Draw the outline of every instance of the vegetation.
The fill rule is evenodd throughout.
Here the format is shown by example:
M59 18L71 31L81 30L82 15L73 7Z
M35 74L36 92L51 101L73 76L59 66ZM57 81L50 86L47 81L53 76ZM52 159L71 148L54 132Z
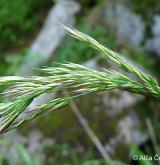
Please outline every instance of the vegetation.
M2 103L0 106L1 113L2 123L0 127L1 132L5 132L18 126L25 121L30 120L47 112L47 109L52 110L62 107L70 103L74 99L82 95L90 93L103 91L112 89L116 88L136 93L159 100L159 96L160 88L156 80L152 77L139 69L116 53L105 47L92 38L85 34L73 29L63 26L72 36L80 40L90 46L99 51L115 63L119 67L125 71L135 76L135 80L128 77L121 73L114 71L104 71L106 72L95 71L80 65L70 63L66 64L62 64L58 67L52 68L45 68L41 70L49 75L48 76L38 77L33 77L27 78L14 76L12 77L2 77L0 80L0 85L2 86L14 83L18 83L10 87L8 91L4 92L10 95L15 96L15 101L7 103ZM61 89L69 89L69 88L78 94L65 98L58 98L51 101L43 105L37 106L34 110L30 112L26 112L26 116L21 117L20 119L18 118L25 110L28 106L33 100L35 98L44 93L56 92Z
M152 14L154 11L155 13L159 12L160 8L160 4L159 1L155 0L151 1L153 0L149 0L145 2L141 2L140 4L140 0L134 0L133 3L133 7L135 11L143 15L145 19L146 17L147 19L147 14Z
M60 46L56 52L55 56L52 61L60 63L69 61L75 63L79 63L79 64L93 58L97 55L97 52L95 51L91 48L86 45L79 42L75 42L75 41L67 37L65 41ZM105 44L107 44L108 43L111 48L115 45L115 39L111 34L109 37L109 33L101 26L97 26L96 28L92 28L87 22L83 22L82 20L82 23L77 27L80 29L81 29L87 34L92 36L98 40L99 40ZM108 35L107 39L106 36L106 35ZM54 63L52 64L55 65ZM75 53L76 51L76 55Z
M33 27L39 23L40 23L42 15L42 12L39 12L42 7L44 8L46 5L46 8L51 1L47 0L48 1L40 0L36 1L30 0L24 1L26 0L18 0L14 1L6 0L1 0L0 3L0 10L1 8L0 17L1 22L0 27L0 43L1 41L0 50L2 51L6 50L8 47L8 45L10 45L14 43L14 46L19 43L22 42L22 36L24 36L26 37L29 31L31 32L32 27ZM38 12L39 14L36 13Z
M121 160L130 164L151 165L160 164L156 161L142 160L134 160L134 156L153 155L160 154L159 133L159 118L160 120L159 105L159 56L146 52L143 46L148 38L152 37L153 21L154 16L160 14L160 2L156 0L150 0L142 2L140 0L124 1L125 5L128 5L133 12L143 18L145 29L145 37L140 49L133 49L124 43L119 44L112 28L110 30L105 23L105 6L111 1L101 0L74 0L81 4L81 10L76 16L76 28L81 29L84 33L64 27L70 34L83 42L77 42L68 36L64 40L57 49L53 58L46 65L51 67L46 67L40 70L36 69L32 74L37 75L32 77L27 77L9 76L12 75L19 75L19 67L23 62L32 61L33 55L29 54L28 47L33 41L44 21L46 14L53 5L60 2L59 0L40 0L36 1L32 0L25 1L21 0L12 1L8 0L0 0L0 18L1 22L0 27L0 77L0 89L0 125L1 133L6 132L18 126L18 129L14 131L19 143L17 147L13 145L15 139L6 145L6 141L11 132L7 134L1 134L0 141L0 165L6 165L10 164L10 159L12 160L11 164L28 164L26 165L38 164L85 165L102 165L109 161L108 165L124 165L124 163L112 160ZM111 149L116 150L114 154L106 149L108 156L106 161L102 154L96 146L90 136L85 136L85 130L76 117L72 109L71 103L77 104L82 114L86 120L104 148L110 143L110 139L114 139L118 134L115 129L119 125L119 121L128 115L128 109L134 109L136 114L139 118L140 124L146 135L148 132L148 137L146 141L137 146L134 144L119 143ZM107 93L104 91L115 89L115 88L147 96L141 100L135 95L130 95L139 100L131 107L127 107L117 116L112 117L108 116L108 105L101 104L107 96L111 97L111 101L115 100L119 101L122 93L115 90ZM42 134L44 143L48 138L54 139L54 143L43 147L42 151L31 154L28 149L30 145L28 136L37 129ZM56 92L56 98L48 103L37 106L29 112L26 108L33 102L31 101L43 93L49 93ZM80 65L90 59L98 64L100 69L95 70ZM140 64L142 67L156 75L156 79L148 74L140 67L136 63ZM13 147L18 157L15 158L10 151ZM24 135L26 142L21 142L18 138ZM31 122L25 122L40 116L40 118ZM62 108L62 110L54 113L49 112ZM110 50L109 48L118 52L124 56L124 57ZM112 66L117 71L107 70ZM97 58L98 54L103 54L103 58ZM129 58L137 63L130 62L125 58ZM7 151L4 155L3 151L3 146ZM123 2L115 1L116 5ZM153 122L148 123L148 118ZM120 104L115 101L113 104ZM30 141L35 140L34 136ZM96 41L101 41L102 45ZM105 61L106 57L110 61ZM99 91L101 95L96 95ZM107 44L107 47L102 46ZM114 64L120 68L115 67ZM50 113L48 116L44 115ZM148 128L147 133L146 124Z

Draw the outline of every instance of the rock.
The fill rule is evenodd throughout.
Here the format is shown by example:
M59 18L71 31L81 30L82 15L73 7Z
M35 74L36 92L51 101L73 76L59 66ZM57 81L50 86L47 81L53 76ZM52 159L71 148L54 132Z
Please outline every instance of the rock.
M66 33L61 27L60 29L59 23L69 26L73 26L75 23L75 15L80 9L80 5L76 2L72 0L61 0L63 1L59 1L56 5L52 7L41 30L39 34L35 40L32 44L28 55L20 67L19 71L19 75L31 75L33 71L33 68L38 68L45 65L49 60L63 40L66 34ZM54 97L54 94L45 94L35 99L32 104L28 107L28 110L33 109L34 109L35 105L43 104L44 103ZM22 116L24 115L23 113Z
M19 70L19 74L22 75L26 75L31 74L33 69L46 64L55 51L56 49L60 44L64 38L66 33L65 32L61 27L60 29L59 23L69 26L73 26L75 23L75 15L80 9L80 5L76 2L72 0L62 0L54 6L51 9L40 32L37 37L32 44L30 49L28 55L21 66Z
M141 123L139 118L135 111L135 105L143 98L137 95L132 94L118 90L107 91L102 93L84 96L78 100L77 105L90 126L94 132L104 145L105 148L108 154L115 157L119 160L127 160L123 159L128 153L128 149L126 146L129 142L138 145L143 144L148 138L143 127L144 125ZM80 138L82 142L89 140L89 137L83 137L81 132L81 135L77 133L76 135L77 143ZM118 152L123 148L123 153ZM68 125L69 129L73 125ZM77 128L80 132L80 127L79 129L77 125ZM68 139L68 141L72 141L72 139ZM63 129L67 130L67 127ZM73 137L70 134L69 136ZM129 157L126 158L129 160ZM68 116L64 114L66 117ZM82 144L82 146L86 143ZM75 125L76 128L76 122ZM67 132L64 133L67 134ZM85 136L85 131L84 134Z
M144 39L144 32L145 28L144 23L140 15L133 13L129 8L129 7L122 3L120 3L108 2L106 6L105 12L104 14L105 18L105 23L108 28L116 34L118 41L118 43L124 45L124 43L128 45L129 47L134 48L140 47L140 45Z
M117 126L119 134L120 135L123 137L123 141L125 138L125 141L129 143L133 143L137 145L140 145L148 139L148 138L147 134L140 129L140 121L137 116L134 110L132 110L132 113L121 120L120 121L118 126Z
M103 95L102 100L103 103L108 110L107 109L107 113L111 118L115 116L120 114L125 108L131 107L137 103L137 101L142 100L143 98L142 96L133 94L123 91L122 92L118 90L114 90L110 92L108 93L110 94L106 93L107 94ZM112 97L110 95L113 94Z
M54 142L54 139L44 138L41 132L37 130L33 130L26 136L24 136L20 134L15 130L9 132L4 135L3 136L3 141L0 145L0 154L6 158L9 164L9 165L16 164L22 164L24 163L22 160L20 155L19 154L20 150L18 150L18 145L22 145L24 146L27 153L33 158L34 158L37 156L39 156L41 160L41 163L44 163L45 155L44 157L43 151L44 147L49 146L49 145L53 146ZM5 142L4 140L5 138Z
M153 18L153 22L152 29L153 37L147 40L145 46L146 50L151 51L149 52L157 53L155 54L160 55L160 50L159 46L160 40L160 15L155 15Z

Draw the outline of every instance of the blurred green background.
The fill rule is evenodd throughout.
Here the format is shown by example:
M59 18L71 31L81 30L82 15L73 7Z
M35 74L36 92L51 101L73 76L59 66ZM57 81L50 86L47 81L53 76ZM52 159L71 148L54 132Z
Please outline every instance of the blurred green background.
M54 66L56 62L62 63L67 62L73 62L89 66L97 69L98 67L109 68L116 68L113 64L109 62L98 53L92 49L64 34L58 45L55 41L62 35L55 32L53 36L44 32L45 24L50 15L55 22L70 22L76 22L71 24L81 31L90 35L101 43L127 57L153 75L159 80L160 78L160 13L160 0L117 0L113 1L109 0L29 0L0 0L0 76L13 75L23 75L23 65L28 75L33 75L32 68L47 66ZM113 91L104 93L85 96L75 102L88 123L103 145L110 157L114 160L133 165L157 165L160 161L134 160L132 155L148 155L153 156L160 153L160 132L160 104L150 99L127 93L127 92ZM101 165L105 164L103 158L83 129L74 115L70 106L25 124L14 130L0 136L0 164L5 165L20 165L22 164L31 165ZM41 43L39 52L44 52L44 54L36 54L32 52L35 43L39 44L39 36L43 32L42 40L51 37L48 41L53 41L53 48L56 43L55 49L48 55L45 51L47 47L44 42ZM66 15L61 19L57 16L61 7L66 8ZM49 23L56 29L60 28L54 21ZM4 95L0 97L1 102L5 99ZM50 31L52 26L48 26L48 31ZM79 8L74 11L74 7ZM47 59L43 56L47 55Z

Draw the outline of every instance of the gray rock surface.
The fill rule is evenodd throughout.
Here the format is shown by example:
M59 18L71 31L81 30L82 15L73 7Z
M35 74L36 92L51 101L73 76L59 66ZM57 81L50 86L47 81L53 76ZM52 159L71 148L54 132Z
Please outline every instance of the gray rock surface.
M59 23L69 26L74 26L75 22L75 15L80 9L80 5L76 2L72 0L61 0L61 1L51 8L43 26L42 29L32 44L28 55L22 64L19 70L19 74L22 75L31 75L33 70L33 68L37 68L41 66L44 66L54 54L54 53L63 40L66 34L66 32L61 28L60 27ZM28 109L34 109L35 105L43 104L44 103L50 100L54 97L54 94L44 94L34 100L30 106L29 105Z
M105 22L107 27L113 31L117 36L118 42L121 44L126 44L132 48L134 48L139 47L144 38L144 31L145 27L143 22L141 16L138 15L132 12L129 8L129 7L122 3L118 3L111 2L107 3L105 11Z
M147 40L145 46L146 50L151 51L149 52L153 52L159 55L160 55L160 45L159 47L160 39L160 15L155 15L153 18L152 32L153 36L153 37Z
M28 55L21 66L19 70L19 74L22 75L26 75L30 74L34 70L33 69L46 64L54 53L56 49L60 44L64 38L66 33L65 32L62 28L61 29L59 23L69 26L74 26L75 22L75 15L80 9L80 5L76 2L72 0L61 0L61 1L51 8L43 26L41 30L36 38L32 44L30 49L29 50Z
M54 139L44 138L41 132L37 130L33 130L26 136L24 136L20 134L15 130L9 132L4 135L2 140L0 140L0 154L6 158L9 164L10 165L16 164L18 165L23 164L20 154L19 155L20 150L18 149L18 145L20 144L24 146L29 155L32 156L31 158L39 157L41 159L41 163L44 164L44 157L45 159L43 152L44 147L49 146L54 144Z

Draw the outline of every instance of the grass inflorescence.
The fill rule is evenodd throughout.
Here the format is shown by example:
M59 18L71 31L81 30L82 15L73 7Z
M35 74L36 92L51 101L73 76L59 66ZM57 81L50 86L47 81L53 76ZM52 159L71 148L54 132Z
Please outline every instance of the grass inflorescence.
M24 122L31 120L39 116L67 105L76 98L89 93L104 91L114 89L118 89L127 91L135 93L156 99L156 100L160 100L159 93L160 95L160 88L155 78L148 74L144 72L118 54L102 45L94 39L87 35L75 29L69 28L63 25L63 27L70 35L97 50L108 58L118 66L119 68L132 75L136 78L131 78L122 73L115 71L110 70L100 71L90 69L84 66L72 63L59 64L57 67L50 67L41 69L41 72L44 72L43 76L23 77L16 76L0 77L0 86L8 86L4 93L12 98L12 102L2 103L0 105L0 133L6 132L18 126ZM37 106L32 110L26 112L26 108L31 104L34 99L42 94L47 93L56 92L62 89L69 89L72 95L65 98L56 98L44 104Z

